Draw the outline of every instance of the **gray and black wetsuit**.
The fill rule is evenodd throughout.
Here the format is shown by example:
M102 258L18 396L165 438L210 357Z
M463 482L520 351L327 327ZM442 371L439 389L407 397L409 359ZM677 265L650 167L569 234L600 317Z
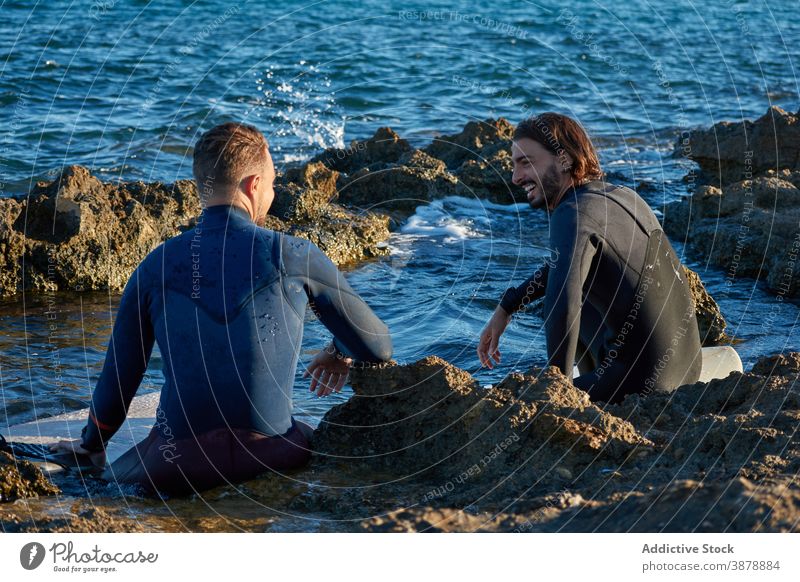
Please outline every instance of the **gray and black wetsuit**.
M627 394L669 390L698 380L702 364L700 339L690 291L679 260L647 203L632 189L595 181L569 191L551 214L551 259L520 286L507 289L501 301L501 307L510 314L536 299L545 296L545 327L549 362L571 378L574 364L578 365L580 375L573 384L587 391L593 401L618 402Z

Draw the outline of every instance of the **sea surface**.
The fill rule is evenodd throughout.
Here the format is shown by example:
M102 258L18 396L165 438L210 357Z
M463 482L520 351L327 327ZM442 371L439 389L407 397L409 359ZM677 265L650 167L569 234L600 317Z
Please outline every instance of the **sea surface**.
M103 180L171 180L191 178L191 148L201 132L221 122L234 119L255 124L266 134L279 167L297 163L325 148L368 137L380 126L390 126L418 147L437 135L458 132L467 121L503 116L515 123L530 114L553 109L576 117L589 129L611 178L636 186L655 211L687 194L684 178L693 164L672 154L679 134L688 129L761 116L773 104L795 112L800 106L797 75L800 23L795 2L669 2L627 1L418 3L338 0L313 2L134 1L0 2L0 196L24 195L36 181L54 178L65 164L84 164ZM503 364L492 371L480 369L475 353L478 335L506 287L523 281L547 253L547 217L523 205L501 206L473 198L449 198L421 208L391 236L391 255L348 271L349 281L393 330L396 360L407 363L434 353L474 373L484 385L546 360L542 318L532 313L516 318L502 340ZM87 406L103 360L118 296L99 293L30 296L0 304L0 427ZM721 306L746 367L762 354L800 349L797 305L777 300L754 281L744 279L726 288L725 272L688 253L684 263L698 271ZM310 396L299 369L295 395L296 415L315 424L330 406L347 398L351 389L323 400ZM326 330L309 316L302 362L307 362L328 339ZM161 361L156 349L142 391L159 390Z

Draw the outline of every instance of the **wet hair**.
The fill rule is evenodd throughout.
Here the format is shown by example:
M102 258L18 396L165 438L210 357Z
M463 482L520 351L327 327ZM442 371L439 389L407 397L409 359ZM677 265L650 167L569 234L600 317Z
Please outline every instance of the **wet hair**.
M269 145L261 132L255 126L234 122L229 122L214 127L202 134L195 146L193 156L193 173L199 189L207 195L213 193L213 186L234 186L253 169L259 171L267 161L267 153L265 149Z
M563 169L568 169L574 182L578 184L588 180L601 178L603 174L595 149L585 129L575 120L567 116L551 112L547 112L526 119L519 123L515 129L513 139L527 138L537 142L559 159ZM571 167L565 154L569 155L573 161Z

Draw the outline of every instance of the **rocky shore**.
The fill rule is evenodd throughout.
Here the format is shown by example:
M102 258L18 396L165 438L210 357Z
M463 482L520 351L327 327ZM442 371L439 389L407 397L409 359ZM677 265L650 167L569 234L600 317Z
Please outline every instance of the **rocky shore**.
M75 493L75 484L62 483L61 504L43 513L47 498L20 499L12 506L0 504L0 522L9 531L131 531L126 511L137 513L136 528L145 531L503 531L530 532L575 531L795 531L800 517L800 443L795 435L800 416L800 353L763 358L747 373L679 388L673 393L629 397L621 405L598 407L553 367L513 374L491 389L484 389L467 373L434 356L409 365L389 365L352 372L353 398L329 411L314 435L312 465L291 475L268 474L235 488L228 485L191 498L153 501L129 494L122 505L112 486L89 485L91 498Z
M736 123L722 122L709 129L695 132L676 145L676 152L698 162L701 172L690 197L670 205L665 210L664 227L669 236L676 240L687 242L691 251L725 271L728 285L739 284L741 277L764 280L768 289L782 298L800 297L800 117L772 106L759 120Z
M355 396L329 410L315 433L311 466L289 475L271 473L237 487L223 487L186 499L148 500L114 486L88 481L85 486L57 476L51 484L36 468L0 458L0 490L6 503L0 504L0 523L5 531L597 531L795 531L800 517L800 444L795 433L800 417L800 353L764 357L747 373L679 388L673 393L628 397L621 405L597 406L553 367L512 374L490 389L482 388L470 374L432 355L412 364L354 369L350 377ZM391 229L418 205L452 193L507 203L523 198L509 183L511 126L503 119L468 124L461 133L439 138L424 149L416 149L387 127L347 148L327 150L301 166L290 169L276 181L276 200L265 226L312 239L339 265L382 255ZM39 184L25 200L0 199L0 250L4 262L0 287L5 295L48 290L121 289L133 268L155 245L192 225L200 209L192 182L103 184L82 167L72 166L53 182ZM761 174L741 181L740 168L706 144L709 132L691 136L692 151L707 177L718 165L728 182L699 186L692 197L668 207L665 220L669 234L727 269L732 240L714 241L710 228L734 233L746 211L752 245L740 248L736 276L759 276L751 267L772 248L780 253L759 270L773 290L781 294L798 217L792 203L800 167L771 168L769 158L752 157ZM726 342L722 313L695 273L688 272L705 346ZM741 135L763 135L751 127L724 130L733 151ZM792 135L796 117L786 114L781 136ZM766 230L770 202L774 205L772 230ZM752 208L745 207L748 187L752 192ZM784 294L798 292L795 278ZM60 487L59 504L51 499Z

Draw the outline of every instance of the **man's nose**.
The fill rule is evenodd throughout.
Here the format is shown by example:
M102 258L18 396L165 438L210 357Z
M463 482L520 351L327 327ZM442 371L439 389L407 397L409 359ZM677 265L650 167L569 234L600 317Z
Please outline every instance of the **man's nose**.
M521 185L522 177L521 173L515 168L512 173L512 183L518 186L520 186Z

